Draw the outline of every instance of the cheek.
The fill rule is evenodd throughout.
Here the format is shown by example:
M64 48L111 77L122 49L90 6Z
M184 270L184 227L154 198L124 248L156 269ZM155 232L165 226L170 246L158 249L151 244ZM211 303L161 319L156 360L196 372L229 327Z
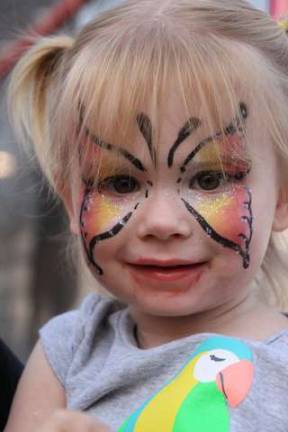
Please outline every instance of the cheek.
M120 218L123 212L123 208L112 200L108 198L99 195L89 197L87 201L87 209L83 216L83 222L85 226L87 231L92 234L92 233L97 234L104 231L109 230Z
M127 213L125 218L125 209L117 201L102 195L95 191L87 190L81 194L82 202L80 209L80 227L83 247L86 254L87 261L96 272L96 275L103 275L103 268L98 264L97 259L94 254L94 248L100 244L106 244L107 240L115 236L123 228L125 220L127 219Z
M251 217L249 209L249 195L247 190L242 187L235 187L228 192L224 192L216 196L202 195L199 194L192 204L197 212L201 215L210 226L214 230L221 236L232 241L240 246L243 244L243 237L249 238L251 226L250 228L248 221Z
M81 229L84 234L86 241L99 234L108 231L113 228L114 225L118 223L125 213L125 206L120 204L115 200L111 199L99 194L91 193L83 197L82 201L80 221Z

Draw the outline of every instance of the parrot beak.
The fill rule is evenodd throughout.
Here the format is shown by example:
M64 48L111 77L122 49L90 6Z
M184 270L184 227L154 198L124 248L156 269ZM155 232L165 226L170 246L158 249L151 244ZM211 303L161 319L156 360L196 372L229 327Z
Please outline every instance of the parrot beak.
M229 366L217 374L216 379L216 383L220 391L223 393L227 400L230 407L234 408L240 404L244 400L250 389L252 383L253 375L253 365L250 361L242 360L238 362Z

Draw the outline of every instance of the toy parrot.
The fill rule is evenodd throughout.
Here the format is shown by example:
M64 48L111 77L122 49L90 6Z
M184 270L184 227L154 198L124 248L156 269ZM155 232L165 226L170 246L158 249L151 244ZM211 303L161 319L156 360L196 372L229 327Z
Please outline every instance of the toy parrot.
M229 410L228 405L233 408L237 406L247 395L251 386L253 374L252 354L248 346L239 340L226 337L215 336L203 341L174 378L151 397L124 422L117 432L228 432L230 428Z

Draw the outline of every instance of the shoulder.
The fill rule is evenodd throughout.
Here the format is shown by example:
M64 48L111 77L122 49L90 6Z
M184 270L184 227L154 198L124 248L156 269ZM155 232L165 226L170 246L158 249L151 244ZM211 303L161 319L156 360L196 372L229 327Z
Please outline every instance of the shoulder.
M98 326L102 321L106 319L114 312L120 309L120 306L117 301L110 298L101 296L95 293L85 296L85 298L77 309L64 313L53 318L45 325L44 325L40 331L41 338L45 339L45 337L49 335L50 332L53 332L53 336L60 341L67 336L71 339L71 335L79 337L92 326L94 328Z
M286 383L288 383L287 379L288 377L288 330L284 330L282 331L263 342L253 343L252 347L254 356L254 361L257 372L263 382L270 381L276 382L284 378Z
M69 372L75 365L75 359L81 360L81 364L91 351L92 345L95 340L95 336L101 334L101 337L105 337L105 331L103 334L103 327L109 330L109 326L105 324L121 309L121 305L115 300L95 294L89 294L83 301L78 309L57 316L49 321L40 331L40 341L48 361L57 377L64 386Z
M22 376L19 382L7 425L5 431L10 432L39 430L40 425L54 410L65 406L65 393L61 384L51 369L44 355L41 345L37 343L30 356Z
M269 339L266 343L265 345L267 349L271 356L272 357L276 358L280 363L284 364L288 371L288 328L287 328Z

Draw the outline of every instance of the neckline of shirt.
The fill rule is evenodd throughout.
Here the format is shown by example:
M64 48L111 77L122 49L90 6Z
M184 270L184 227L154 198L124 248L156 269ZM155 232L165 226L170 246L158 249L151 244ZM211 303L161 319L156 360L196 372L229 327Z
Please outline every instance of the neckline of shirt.
M236 339L248 344L255 346L268 346L273 344L286 336L288 345L288 324L287 328L276 333L263 340L257 340L221 334L222 333L212 333L206 332L189 335L151 348L145 349L139 347L135 335L135 324L129 314L128 308L116 312L117 316L116 328L119 335L126 347L132 350L141 352L142 353L149 353L171 349L176 345L182 346L188 342L196 345L211 337L217 337L222 336Z

